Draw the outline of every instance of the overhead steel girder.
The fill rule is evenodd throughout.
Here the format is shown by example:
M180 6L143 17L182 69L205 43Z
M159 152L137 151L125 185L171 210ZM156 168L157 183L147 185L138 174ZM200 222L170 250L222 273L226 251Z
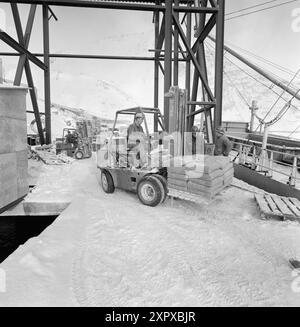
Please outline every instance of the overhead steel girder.
M36 4L40 5L59 6L77 7L86 8L92 8L113 9L128 10L149 11L164 11L166 7L159 5L150 5L135 3L130 3L114 1L97 1L67 0L5 0L4 2L28 4Z
M13 48L13 49L22 54L25 54L29 60L35 64L39 67L44 70L46 70L48 69L46 65L31 53L22 46L5 32L2 30L0 30L0 39Z
M124 56L119 56L99 55L93 55L73 54L49 54L49 58L62 58L83 59L98 59L119 60L126 60L149 61L153 61L158 60L154 57L144 57ZM0 52L0 56L20 56L20 54L19 53L7 52ZM41 53L34 53L33 55L37 57L42 57L45 55ZM161 55L158 59L159 61L163 61L164 59ZM184 62L187 60L183 58L179 58L178 60Z
M219 11L218 7L187 7L179 6L175 6L174 5L173 10L177 12L192 13L215 13Z
M173 13L173 20L175 24L175 26L178 30L180 36L187 50L192 61L200 77L204 87L211 101L215 100L214 99L214 96L205 78L202 73L201 68L191 48L189 47L188 42L177 18Z
M81 7L91 8L114 9L127 10L150 11L165 11L165 6L161 5L149 4L149 5L141 3L130 3L115 1L98 1L66 0L4 0L3 2L30 4L47 5L58 6ZM214 13L218 11L218 7L215 5L213 5L214 1L212 1L212 7L203 7L199 8L195 7L177 6L173 6L173 10L179 12L202 13Z

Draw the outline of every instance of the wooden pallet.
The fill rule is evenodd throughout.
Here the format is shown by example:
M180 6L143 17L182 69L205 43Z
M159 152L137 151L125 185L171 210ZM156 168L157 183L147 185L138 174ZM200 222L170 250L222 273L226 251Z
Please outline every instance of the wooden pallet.
M215 199L211 198L207 198L203 196L195 194L188 192L175 189L169 187L168 194L168 195L171 199L172 203L174 198L178 198L183 200L190 201L201 204L208 204L210 203Z
M255 199L258 205L262 215L267 218L273 218L283 220L287 220L300 221L300 202L297 198L284 197L272 194L255 194Z

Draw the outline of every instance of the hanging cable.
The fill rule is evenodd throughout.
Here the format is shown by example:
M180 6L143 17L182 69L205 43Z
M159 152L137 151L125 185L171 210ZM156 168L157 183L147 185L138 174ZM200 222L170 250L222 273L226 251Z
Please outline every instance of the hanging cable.
M295 130L288 135L288 137L290 137L298 131L300 127L300 125L298 125Z
M299 1L300 0L293 0L289 1L279 4L272 6L266 7L268 8L263 8L258 10L252 11L248 13L243 14L236 16L225 19L227 21L237 18L250 15L256 13L267 10L278 7L291 3Z
M246 104L249 108L250 106L250 105L246 99L239 90L233 82L225 70L223 70L223 71L229 82L235 89L240 97Z
M226 60L227 60L233 65L239 69L239 70L243 72L251 78L263 86L267 88L272 92L278 96L284 101L287 103L288 101L280 94L272 89L273 84L270 86L264 83L249 73L233 62L228 58L225 55ZM300 110L300 109L292 105L293 108L297 110Z
M251 52L250 51L237 46L231 43L226 41L227 44L231 46L236 48L252 57L265 63L281 71L287 73L285 74L293 75L296 73L285 67L281 66L278 64L264 58ZM296 78L300 80L300 76Z
M225 16L231 15L237 13L251 9L258 7L263 6L270 3L276 2L279 0L271 0L273 1L269 1L261 4L258 4L248 7L235 11L225 14Z
M224 58L228 61L234 66L241 71L262 85L269 89L274 93L278 95L280 95L277 92L272 89L270 85L265 84L258 79L242 68L238 65L236 64L226 56L227 52L225 50L224 53ZM206 45L212 48L213 50L213 46L206 42Z
M271 107L263 119L264 121L271 112L274 108L276 104L277 104L282 97L283 94L285 94L285 91L282 91L280 98L279 96L278 98L275 102ZM299 73L300 71L300 68L296 73L292 79L289 83L290 85ZM292 99L295 97L294 95ZM297 93L298 95L299 90Z
M245 102L248 107L250 107L250 105L246 98L243 95L239 90L225 70L223 67L223 72L227 78L229 82L237 92L241 99ZM207 49L212 56L213 54L212 50L207 48Z

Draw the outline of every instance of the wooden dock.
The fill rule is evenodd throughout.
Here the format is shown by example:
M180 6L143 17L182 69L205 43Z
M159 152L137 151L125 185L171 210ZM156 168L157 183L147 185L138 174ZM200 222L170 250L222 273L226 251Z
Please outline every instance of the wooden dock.
M300 202L298 199L290 197L284 197L272 194L255 194L255 199L258 205L262 215L266 218L271 218L283 220L287 220L300 221Z

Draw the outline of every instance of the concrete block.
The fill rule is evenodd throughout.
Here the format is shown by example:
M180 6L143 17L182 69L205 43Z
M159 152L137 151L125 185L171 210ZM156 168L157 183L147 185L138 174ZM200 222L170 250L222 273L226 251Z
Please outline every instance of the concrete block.
M29 190L28 173L28 165L27 150L22 150L24 151L20 151L16 152L17 173L17 188L18 198L20 198L28 194Z
M9 154L0 154L0 208L2 208L18 199L17 186L17 172L16 157L16 153L11 153Z
M23 204L24 211L26 215L60 215L62 211L66 209L70 203L71 202L40 202L36 201L34 202L24 201Z
M16 151L21 151L27 149L27 130L26 121L4 117L0 119L0 154L6 153L10 153Z
M7 118L11 118L26 121L26 99L27 89L22 87L14 87L0 86L0 118L6 117Z

